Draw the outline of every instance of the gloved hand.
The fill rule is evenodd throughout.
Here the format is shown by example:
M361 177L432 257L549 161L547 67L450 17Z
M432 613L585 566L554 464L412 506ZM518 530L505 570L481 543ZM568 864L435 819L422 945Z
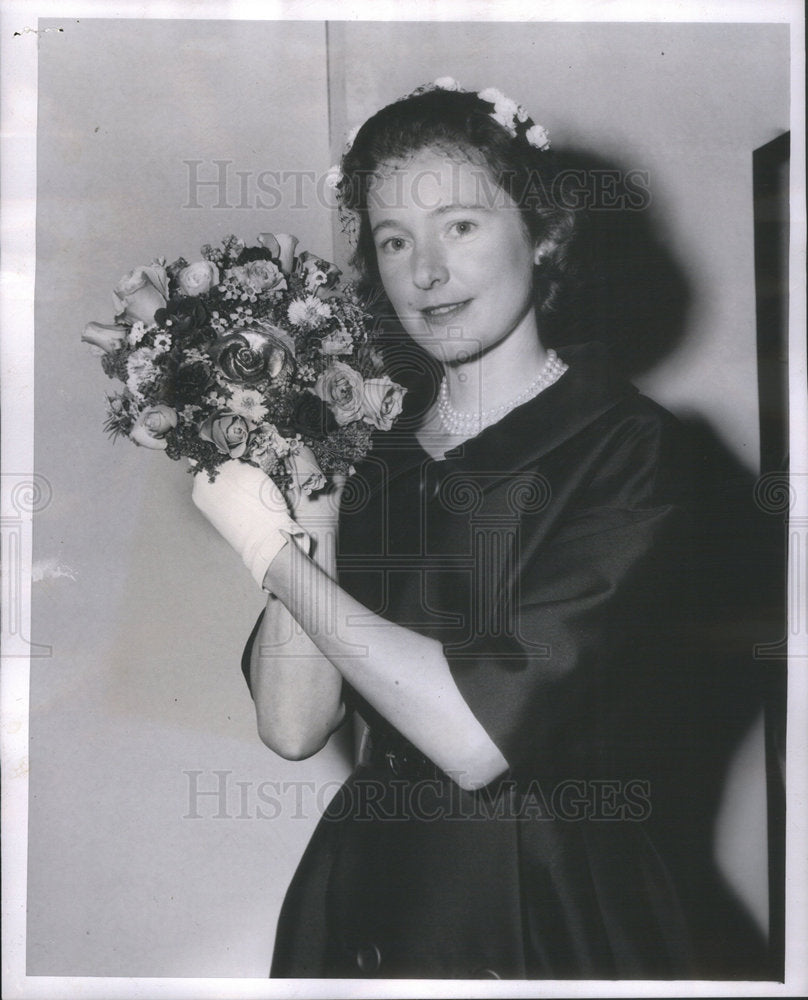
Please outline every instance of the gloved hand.
M192 496L193 502L232 547L239 554L259 586L263 588L263 582L267 569L279 551L288 542L280 530L286 531L308 554L310 539L306 532L291 518L286 500L272 480L256 467L237 460L230 460L220 466L215 480L212 484L204 472L195 475Z

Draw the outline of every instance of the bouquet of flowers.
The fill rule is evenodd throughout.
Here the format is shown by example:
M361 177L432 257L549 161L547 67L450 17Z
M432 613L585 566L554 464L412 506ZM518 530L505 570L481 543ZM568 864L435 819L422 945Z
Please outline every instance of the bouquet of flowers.
M221 464L235 458L258 467L284 491L294 485L307 494L324 488L329 473L352 474L354 463L368 454L373 430L389 430L401 410L405 390L384 373L370 324L352 284L341 284L337 267L307 251L296 255L297 238L286 234L262 234L254 247L231 235L218 246L204 245L199 262L158 260L129 272L114 289L115 324L88 323L81 338L99 349L104 372L123 386L107 396L106 431L176 459L190 458L194 474L206 472L212 482Z

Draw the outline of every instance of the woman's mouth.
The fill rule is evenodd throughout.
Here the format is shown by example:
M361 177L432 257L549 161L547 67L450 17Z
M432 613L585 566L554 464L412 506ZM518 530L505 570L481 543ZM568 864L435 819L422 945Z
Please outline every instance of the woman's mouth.
M455 317L467 307L472 300L469 299L461 301L448 303L422 308L421 313L428 322L434 322L445 323L446 321Z

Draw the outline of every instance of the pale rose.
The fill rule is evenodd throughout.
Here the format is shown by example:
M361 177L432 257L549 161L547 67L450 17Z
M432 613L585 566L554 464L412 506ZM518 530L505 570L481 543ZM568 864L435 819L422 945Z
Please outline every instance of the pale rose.
M155 450L164 450L168 447L165 438L168 432L177 425L178 419L176 411L170 407L162 404L158 404L146 408L140 412L130 433L130 438L137 444Z
M461 86L454 78L447 76L434 80L434 87L438 89L450 91L458 91L462 90Z
M394 420L398 417L402 410L404 396L407 390L394 382L386 375L380 378L368 379L364 381L362 405L362 415L365 420L379 430L387 431L391 429Z
M124 326L99 324L100 323L91 322L86 325L81 338L82 341L101 348L107 353L112 353L120 349L128 335L128 328Z
M301 445L295 452L286 458L286 467L292 478L293 488L303 494L308 495L323 489L326 483L326 478L319 466L313 453L307 446Z
M207 418L201 425L199 429L199 435L202 440L213 443L219 452L235 459L240 458L246 452L251 425L240 415L228 410L224 410Z
M329 405L338 425L343 426L360 418L362 409L363 389L363 378L352 368L343 362L335 361L318 378L312 391Z
M154 321L154 315L157 310L165 307L168 299L168 278L165 268L157 265L134 268L114 287L113 294L117 319L132 322L139 321L151 326Z
M240 284L256 293L275 290L279 292L285 290L288 285L282 271L270 260L256 260L232 269L232 274Z
M180 292L186 296L195 297L206 293L219 282L219 271L217 266L210 261L202 260L191 264L182 269L177 276L177 282Z

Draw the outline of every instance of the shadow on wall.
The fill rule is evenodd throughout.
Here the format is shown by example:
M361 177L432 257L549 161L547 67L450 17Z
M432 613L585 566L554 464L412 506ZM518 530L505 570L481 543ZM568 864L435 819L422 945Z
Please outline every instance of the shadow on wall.
M557 312L544 320L546 342L557 345L598 340L609 345L616 362L630 378L650 369L672 352L685 335L691 291L687 277L658 234L647 173L628 169L584 151L567 149L559 153L561 170L553 196L554 203L578 212L581 232L576 262Z
M783 880L784 821L785 659L761 655L761 649L776 648L786 633L784 520L760 498L759 482L733 456L703 421L693 420L685 425L693 465L692 492L694 519L692 562L687 570L691 631L684 644L690 655L679 667L684 675L679 719L683 720L680 777L671 776L663 764L653 820L656 842L665 853L682 893L704 966L703 977L781 979L783 972L784 885ZM759 901L753 918L736 900L737 890L722 876L716 851L716 826L730 769L748 733L763 713L766 722L766 781L768 844L756 843L757 835L745 828L732 831L743 845L748 864L768 866L768 915L765 899ZM767 946L758 927L762 917L770 929ZM727 803L732 812L743 814L739 804Z

